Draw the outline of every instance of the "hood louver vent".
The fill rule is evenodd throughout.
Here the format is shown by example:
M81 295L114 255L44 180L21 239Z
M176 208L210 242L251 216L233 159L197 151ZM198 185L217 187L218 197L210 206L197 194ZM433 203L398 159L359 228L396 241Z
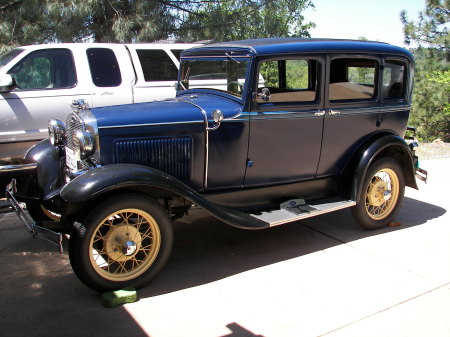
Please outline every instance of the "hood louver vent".
M189 181L190 175L192 142L191 137L185 137L167 138L169 137L140 139L120 140L115 142L114 163L124 163L144 165L157 169L171 175L184 182Z

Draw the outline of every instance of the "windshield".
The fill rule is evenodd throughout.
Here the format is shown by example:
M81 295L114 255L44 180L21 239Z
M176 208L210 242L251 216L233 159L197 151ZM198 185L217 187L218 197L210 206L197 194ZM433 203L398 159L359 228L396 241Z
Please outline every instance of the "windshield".
M178 88L179 92L191 89L212 89L226 92L241 98L243 94L246 82L246 77L250 62L249 60L238 60L231 57L227 59L208 59L183 61L181 65L181 76Z
M21 49L17 48L18 49L14 49L0 56L0 70L5 65L8 63L19 54L23 52L24 50L25 49Z

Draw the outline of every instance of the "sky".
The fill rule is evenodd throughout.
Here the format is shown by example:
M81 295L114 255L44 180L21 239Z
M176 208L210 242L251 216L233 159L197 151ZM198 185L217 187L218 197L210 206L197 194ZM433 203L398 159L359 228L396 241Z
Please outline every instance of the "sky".
M419 11L425 10L425 0L312 0L316 9L309 9L303 12L306 21L310 21L316 23L316 28L310 30L311 37L316 38L333 38L356 39L360 37L364 37L370 40L385 42L393 44L401 47L405 47L402 26L400 19L400 13L403 9L407 11L409 20L417 21Z

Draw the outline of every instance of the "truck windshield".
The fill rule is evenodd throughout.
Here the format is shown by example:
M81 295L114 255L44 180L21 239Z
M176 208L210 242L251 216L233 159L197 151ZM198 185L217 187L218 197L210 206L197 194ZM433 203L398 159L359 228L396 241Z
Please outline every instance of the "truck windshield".
M240 98L242 97L246 83L246 77L250 64L249 60L236 59L231 56L226 59L209 59L191 60L183 61L181 65L181 75L178 88L179 92L191 89L211 89L223 91L231 94Z
M14 58L18 55L24 51L24 49L16 48L0 56L0 69L8 63Z

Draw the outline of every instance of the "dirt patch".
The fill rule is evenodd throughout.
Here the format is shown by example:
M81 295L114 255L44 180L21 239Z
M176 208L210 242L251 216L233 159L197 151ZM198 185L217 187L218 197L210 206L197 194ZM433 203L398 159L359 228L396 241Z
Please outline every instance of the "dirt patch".
M424 160L444 158L450 158L450 143L420 143L418 148L416 150L416 154L418 155L419 159Z

